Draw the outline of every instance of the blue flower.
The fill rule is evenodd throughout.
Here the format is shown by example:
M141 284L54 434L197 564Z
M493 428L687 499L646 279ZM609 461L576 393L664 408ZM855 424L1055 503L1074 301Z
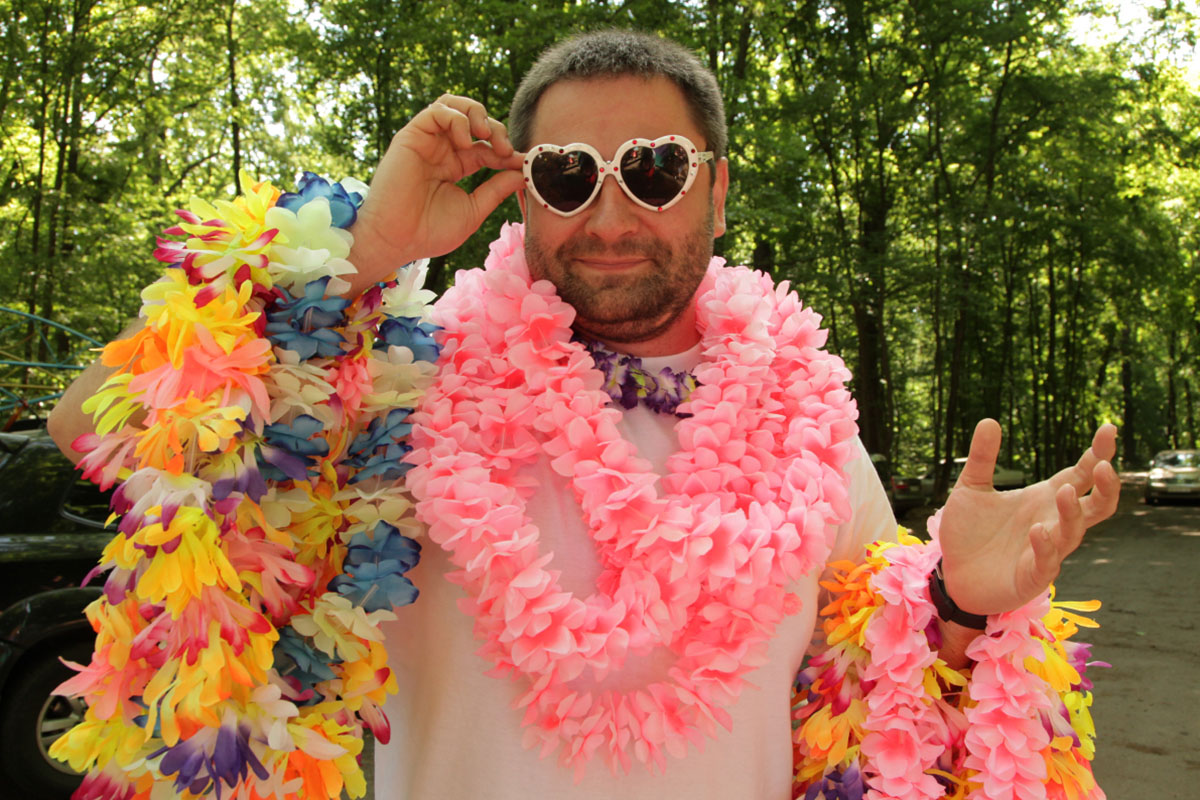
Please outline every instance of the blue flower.
M305 171L298 183L298 193L282 193L275 204L279 207L295 212L312 200L322 197L326 198L330 205L332 224L340 228L349 228L356 220L358 208L362 205L364 198L359 192L349 192L339 183L333 183L314 173Z
M412 603L417 597L417 590L410 580L404 576L398 561L386 560L377 564L369 563L348 568L346 574L335 577L329 584L330 589L349 599L354 604L362 607L368 612L402 606Z
M329 278L324 277L305 284L304 295L293 298L283 287L277 287L282 297L267 314L266 334L275 346L295 351L303 361L315 357L332 357L338 355L344 339L334 328L344 322L344 310L350 302L342 297L325 298L324 294Z
M431 362L436 362L441 349L431 335L441 328L414 317L397 317L387 316L379 327L374 349L384 349L390 346L403 346L411 350L415 360Z
M372 536L362 531L351 538L343 566L346 574L335 577L328 586L369 612L403 606L415 601L418 591L409 579L403 575L420 561L420 543L399 533L398 528L380 520L376 525Z
M397 528L381 520L376 525L371 535L364 532L357 533L350 539L345 560L345 565L356 565L368 563L376 563L386 560L395 560L402 564L405 571L415 566L419 561L421 548L420 543L401 534Z
M390 481L402 477L413 465L403 463L403 458L412 448L403 441L410 434L412 425L404 421L410 413L411 409L395 408L390 410L386 416L373 419L365 432L359 434L350 445L344 463L360 469L351 479L351 483L378 476Z
M312 692L317 683L334 679L336 676L330 664L342 661L320 651L306 638L302 636L290 626L279 628L279 638L273 650L274 668L279 675L300 688L301 693ZM313 701L320 699L314 695Z
M315 470L316 459L328 455L328 444L321 438L312 438L323 430L322 422L309 415L299 415L290 424L281 422L267 425L264 429L264 441L258 445L258 462L264 478L270 480L306 480L309 472Z

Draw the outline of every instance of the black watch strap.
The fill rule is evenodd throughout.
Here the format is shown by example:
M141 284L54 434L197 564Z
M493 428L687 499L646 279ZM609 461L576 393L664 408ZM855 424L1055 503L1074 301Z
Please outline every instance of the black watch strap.
M929 576L929 593L938 615L943 621L952 622L965 627L980 630L986 629L987 621L987 616L968 613L959 608L949 596L946 591L942 575L942 564L941 559Z

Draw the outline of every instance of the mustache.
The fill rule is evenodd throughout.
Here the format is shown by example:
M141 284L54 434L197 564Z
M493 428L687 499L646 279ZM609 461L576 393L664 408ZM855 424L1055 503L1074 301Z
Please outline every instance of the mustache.
M663 263L669 259L671 252L669 247L660 241L649 239L641 240L631 239L609 243L587 240L563 243L557 250L556 257L561 261L578 258L606 257L634 257Z

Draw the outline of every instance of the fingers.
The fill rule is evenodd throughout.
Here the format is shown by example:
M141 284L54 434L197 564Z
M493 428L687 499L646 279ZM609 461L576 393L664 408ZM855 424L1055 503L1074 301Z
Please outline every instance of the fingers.
M1116 440L1117 430L1116 426L1110 423L1104 423L1097 431L1093 438L1092 449L1099 458L1106 461L1110 461L1115 456L1116 448Z
M1071 485L1078 496L1082 496L1094 486L1096 468L1099 464L1108 462L1115 455L1117 430L1114 425L1107 423L1099 428L1093 437L1092 446L1083 454L1075 465L1062 470L1051 477L1050 482L1055 489L1067 484Z
M1079 499L1070 487L1064 485L1054 494L1058 520L1056 524L1035 523L1029 530L1029 540L1034 556L1034 582L1039 591L1054 580L1060 570L1063 559L1078 547L1088 527L1088 523Z
M1039 592L1053 581L1058 573L1061 560L1058 555L1058 551L1050 531L1047 526L1041 523L1037 523L1030 528L1029 535L1029 540L1033 553L1033 573L1031 577L1032 591Z
M992 482L1001 440L1000 425L994 419L983 419L977 425L973 434L967 460L955 485L978 489L992 489Z
M1080 500L1086 526L1090 526L1111 516L1116 511L1119 500L1121 487L1120 478L1108 460L1097 463L1093 470L1093 489Z
M447 94L442 96L413 119L428 133L445 133L457 150L470 150L476 140L489 142L497 155L502 159L513 155L514 151L504 124L489 116L483 104L469 98Z

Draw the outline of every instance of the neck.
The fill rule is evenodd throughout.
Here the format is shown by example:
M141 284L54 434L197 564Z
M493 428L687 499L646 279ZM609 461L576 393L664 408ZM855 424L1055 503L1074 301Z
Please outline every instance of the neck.
M699 342L701 337L697 328L694 302L689 304L666 329L645 340L633 341L615 340L607 337L601 332L596 332L576 325L577 332L601 343L614 352L625 354L642 358L674 355L689 350Z

